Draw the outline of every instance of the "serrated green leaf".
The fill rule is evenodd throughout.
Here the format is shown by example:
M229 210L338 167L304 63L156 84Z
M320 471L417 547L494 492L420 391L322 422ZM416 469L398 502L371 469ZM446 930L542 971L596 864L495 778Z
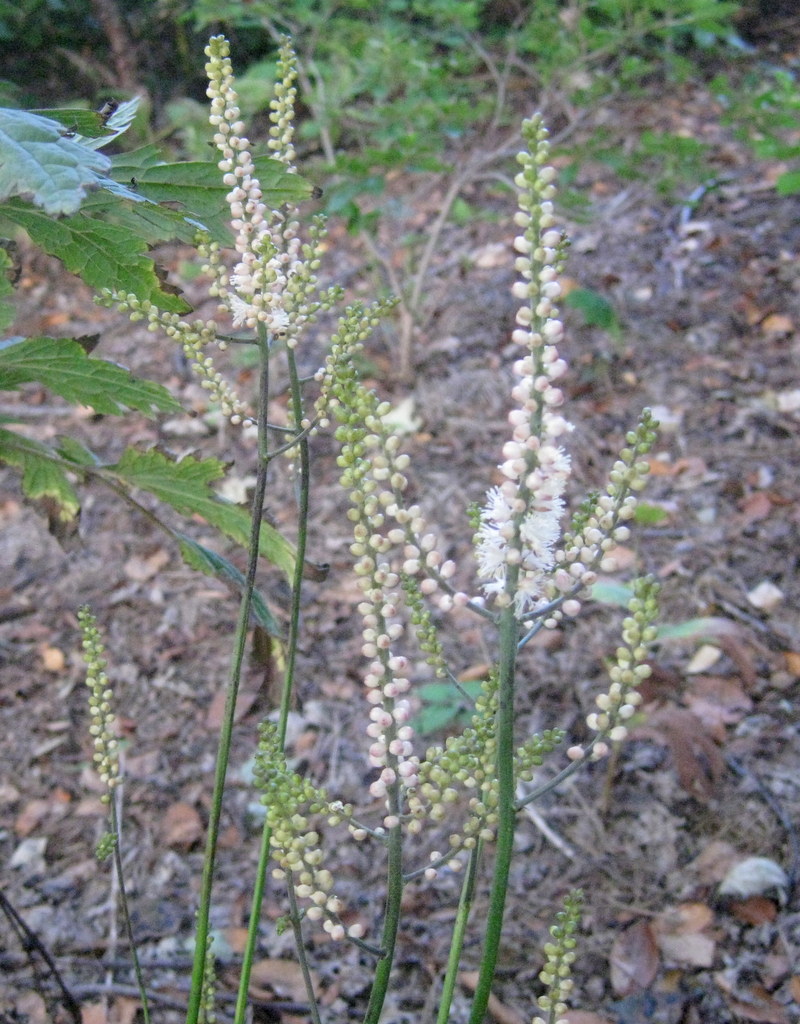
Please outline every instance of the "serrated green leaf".
M53 458L53 453L45 445L24 436L0 428L0 461L19 469L22 474L22 483L23 493L31 499L47 497L53 499L59 507L59 517L66 522L75 517L80 509L79 499L65 471Z
M207 230L198 220L186 216L180 211L153 202L125 187L108 179L106 184L84 202L81 212L87 216L102 218L105 222L118 225L134 234L151 246L160 242L178 240L190 244L194 243L199 230ZM229 244L230 238L225 238L225 244Z
M58 438L55 450L60 457L79 466L90 468L99 467L100 459L88 448L75 438L67 436L62 436Z
M116 180L127 184L135 180L136 193L155 203L180 203L181 214L203 226L219 244L230 244L231 236L229 223L230 215L226 200L229 188L223 184L221 173L215 162L162 163L158 159L158 151L153 147L145 147L141 150L114 159L113 175ZM261 185L264 202L273 209L285 203L298 203L308 199L312 193L312 185L298 175L288 172L281 162L269 157L258 157L253 161Z
M155 449L145 452L128 447L118 463L106 468L128 484L142 488L168 504L184 516L198 515L242 546L249 544L250 516L244 509L223 500L215 494L210 485L224 475L225 467L219 460L211 458L200 460L188 455L177 463ZM291 577L293 572L295 557L292 545L267 523L262 523L260 534L260 553Z
M245 577L234 565L222 556L183 534L176 534L184 561L192 568L231 584L241 593L245 585ZM256 590L252 596L252 612L257 622L273 636L283 637L279 625L270 611L261 593Z
M161 150L154 144L149 144L126 153L114 155L111 159L112 168L111 174L118 181L124 180L137 179L149 168L165 163Z
M91 407L98 413L118 415L134 409L151 416L157 411L178 412L181 408L180 404L163 385L137 378L122 366L102 359L90 357L76 340L40 337L27 339L13 339L0 345L0 390L14 390L24 383L36 381L70 402Z
M64 127L56 121L30 112L0 108L0 201L17 196L32 196L32 202L50 215L71 214L78 210L87 190L96 185L98 176L110 170L110 161L108 157L66 136Z
M57 122L65 128L71 137L82 136L87 139L99 139L113 134L113 130L107 126L107 120L100 112L81 108L44 108L29 110L28 113Z
M181 297L162 289L152 260L147 254L147 244L144 239L121 224L113 224L79 213L55 221L40 211L17 200L10 200L0 208L0 228L4 220L24 228L36 245L63 262L67 269L81 277L86 283L97 290L108 289L134 293L142 300L147 299L168 312L185 313L191 309Z

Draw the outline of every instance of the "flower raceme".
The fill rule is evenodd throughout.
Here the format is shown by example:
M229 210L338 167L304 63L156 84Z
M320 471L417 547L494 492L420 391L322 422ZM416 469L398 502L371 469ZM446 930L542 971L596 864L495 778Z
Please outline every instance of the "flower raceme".
M524 351L513 367L517 379L511 393L515 404L508 417L511 434L503 449L503 461L499 468L504 481L488 493L476 537L476 555L483 591L501 607L512 604L520 620L547 601L545 582L555 563L554 549L560 537L564 504L563 495L570 473L570 459L557 442L571 427L560 412L564 396L555 383L567 369L556 348L564 330L556 303L562 291L558 279L563 259L564 239L555 226L552 201L554 169L546 163L549 152L546 131L538 115L523 124L523 134L529 148L517 156L522 168L514 181L520 189L519 210L514 221L524 232L515 239L516 268L521 277L512 290L522 301L512 339Z
M210 123L214 131L213 141L221 156L218 164L224 185L230 189L226 197L230 212L238 261L229 277L223 273L218 274L217 288L221 302L232 314L234 325L254 328L261 322L270 332L284 334L294 321L304 320L297 293L304 294L309 278L298 233L299 225L290 212L285 215L266 207L238 104L227 41L222 37L212 37L206 49L208 83L207 94L211 101ZM293 171L293 112L296 93L294 59L287 42L281 50L278 81L270 112L271 128L269 145L278 159ZM307 279L297 288L300 278Z

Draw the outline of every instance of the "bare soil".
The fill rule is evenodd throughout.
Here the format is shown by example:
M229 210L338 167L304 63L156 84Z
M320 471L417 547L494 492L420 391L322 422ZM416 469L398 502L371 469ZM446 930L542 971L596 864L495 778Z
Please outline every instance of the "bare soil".
M618 129L621 142L648 128L690 133L714 145L707 181L693 203L661 198L647 183L623 184L601 165L584 164L577 184L591 201L585 214L563 211L572 243L569 280L609 298L622 325L618 340L568 313L569 405L577 497L599 485L641 408L650 405L662 423L645 500L666 515L634 532L619 580L647 571L661 579L664 623L709 620L690 636L657 645L644 723L611 759L598 763L521 817L494 1018L505 1023L531 1019L547 929L567 890L579 885L587 894L575 977L573 1024L724 1024L796 1021L800 1014L800 911L793 885L800 869L800 744L797 705L800 670L800 448L800 199L775 194L776 167L759 163L721 127L714 99L697 84L635 101L616 100L593 116ZM13 472L0 471L0 736L0 845L3 894L47 948L88 1020L108 983L110 1020L131 1020L137 1009L125 944L109 902L109 871L93 859L104 816L90 762L76 609L88 602L104 628L126 747L124 851L128 888L156 1021L172 1021L183 1004L221 697L227 674L235 599L223 586L190 572L152 524L100 489L87 489L77 533L56 540L41 513L24 500ZM400 385L391 329L370 344L366 369L380 391L406 412L418 498L469 588L472 570L466 509L491 483L504 436L513 320L512 199L486 182L468 187L465 198L493 216L444 230L431 271L413 353L414 382ZM342 799L368 806L357 594L349 565L346 497L337 486L331 441L315 443L311 561L331 565L325 579L308 581L292 749L298 767ZM154 421L94 417L34 388L2 407L41 440L72 432L110 459L129 443L222 457L246 492L254 442L207 418L203 395L164 340L93 306L88 291L36 254L26 253L16 334L102 334L98 352L175 388L196 416ZM253 645L236 732L213 918L232 950L219 964L222 997L232 993L257 848L256 798L245 779L259 720L275 707L280 676L274 657ZM616 641L620 610L596 603L526 654L521 673L520 736L557 725L578 743ZM433 885L410 884L386 1024L430 1021L458 896L460 877L444 871ZM52 976L2 917L0 927L0 1021L68 1019ZM285 908L278 888L270 889L264 913L255 1020L307 1020L288 935L279 936L273 924ZM368 956L308 929L307 943L329 1020L359 1020L370 979ZM378 934L383 861L378 849L329 830L329 858L349 918ZM396 268L407 254L393 241L433 223L443 188L397 179L389 187L404 200L382 243ZM787 872L789 887L720 900L719 886L734 863L764 857ZM482 624L464 615L451 620L448 644L455 672L465 674L490 660L493 649ZM370 295L381 271L343 232L333 229L331 261L353 295ZM270 482L269 515L279 528L292 533L293 487L280 466ZM470 978L481 957L477 931L468 945L453 1021L465 1020ZM288 593L279 576L265 569L261 584L276 615L285 619ZM420 864L448 833L433 829L418 838ZM491 854L479 886L474 920L483 920ZM189 253L172 248L164 255L177 280ZM251 368L232 367L243 391L253 387ZM314 369L323 338L300 357ZM200 301L203 281L184 284L190 300Z

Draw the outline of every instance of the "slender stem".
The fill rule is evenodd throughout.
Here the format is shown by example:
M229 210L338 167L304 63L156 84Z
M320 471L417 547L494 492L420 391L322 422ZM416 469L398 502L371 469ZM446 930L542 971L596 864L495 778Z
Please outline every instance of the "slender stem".
M265 887L267 870L269 864L271 831L266 825L262 830L257 868L256 869L246 941L243 954L237 998L234 1013L234 1024L243 1024L246 1018L249 983L255 956L258 933L258 925Z
M235 710L246 646L247 634L259 555L261 523L266 490L268 459L268 434L265 414L258 417L258 450L255 487L252 504L251 530L248 551L248 565L234 637L234 645L225 706L220 731L200 892L190 996L187 1011L187 1024L197 1024L200 1011L205 970L212 888L221 817L223 795L232 739ZM269 338L263 326L259 326L258 342L261 358L258 407L261 414L267 407L269 388Z
M115 838L113 849L113 856L116 875L119 888L119 895L124 925L129 944L135 979L140 996L142 1016L144 1024L149 1024L150 1018L147 994L133 931L124 879L123 867L119 841L119 818L113 791L110 795L110 816L111 828Z
M279 743L284 744L293 688L299 633L301 591L307 539L310 481L310 462L307 432L301 432L296 439L300 454L298 513L298 538L292 586L292 593L285 673L278 723ZM265 823L262 832L246 941L244 951L234 1019L235 1024L243 1024L247 1007L247 995L255 954L260 916L270 855L271 828ZM293 350L288 349L293 411L296 425L302 421L302 399ZM266 394L259 410L259 424L263 416L266 423ZM305 952L298 945L298 957L303 961ZM265 448L264 453L265 464L269 457ZM269 352L265 351L262 357L268 360Z
M310 487L310 453L307 433L298 434L297 446L299 451L298 510L297 514L298 532L290 614L285 675L278 724L278 734L281 745L285 740L286 730L292 695L299 637L303 571L307 545ZM293 418L299 432L303 416L302 395L294 351L290 347L287 351L290 377L290 390Z
M468 1024L482 1024L486 1012L499 952L516 821L514 763L514 701L516 652L518 625L512 605L502 611L500 626L500 657L497 718L496 723L496 764L498 787L498 812L496 856L480 972Z
M528 793L515 804L517 811L539 799L544 795L558 787L561 783L579 770L590 761L592 749L601 738L601 734L597 734L586 747L582 756L569 764L552 778Z
M300 914L293 880L290 873L287 880L288 895L290 906L290 919L294 935L296 948L309 1004L309 1010L312 1020L312 1024L321 1024L318 1002L304 945L302 931Z
M467 869L463 883L450 949L436 1024L447 1024L456 983L459 964L474 894L476 874L482 848L480 841L470 852Z
M37 966L32 955L37 952L42 958L60 992L60 999L75 1024L82 1024L83 1017L79 1000L67 986L52 956L36 933L29 927L0 888L0 911L6 918L22 947L32 969L37 972Z
M402 863L402 835L401 826L397 825L390 830L388 843L387 890L384 918L384 924L381 941L383 956L376 966L370 998L364 1020L364 1024L378 1024L387 992L393 964L397 933L399 928L401 905L403 890Z

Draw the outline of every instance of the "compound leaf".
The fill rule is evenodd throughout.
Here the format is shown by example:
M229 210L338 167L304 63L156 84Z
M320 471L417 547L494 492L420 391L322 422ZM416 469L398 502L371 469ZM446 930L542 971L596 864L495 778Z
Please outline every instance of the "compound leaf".
M185 535L176 533L183 559L189 567L219 579L228 584L233 586L241 593L245 586L245 578L238 568L222 556ZM260 591L254 590L252 597L252 613L257 622L273 636L279 637L283 635L279 625L270 611Z
M119 182L130 183L141 197L155 203L179 203L182 213L196 223L194 228L203 227L221 244L230 244L231 240L229 223L230 215L225 198L230 189L223 184L221 173L215 162L197 161L171 164L159 162L158 150L150 146L113 159L113 176ZM273 209L285 203L297 203L310 198L313 186L303 178L287 171L282 163L270 157L257 157L254 161L256 173L261 185L264 202Z
M24 383L36 381L73 403L92 407L98 414L118 414L134 409L151 416L157 411L178 412L181 404L160 384L135 377L124 367L102 359L90 357L75 339L38 337L26 339L14 338L0 343L0 390L14 390Z
M189 312L190 307L181 297L161 288L152 259L147 254L147 241L123 224L113 224L79 213L55 221L42 212L17 200L11 200L0 209L0 231L4 221L10 221L24 229L36 245L63 262L66 268L97 290L107 289L134 293L142 300L148 299L162 309L177 313Z
M106 467L126 484L141 488L168 504L183 516L198 515L236 542L244 546L249 543L250 517L246 510L222 499L214 493L210 485L224 475L225 467L219 460L211 458L200 460L188 455L177 463L157 450L141 451L128 447L117 464ZM291 577L295 556L292 545L265 521L260 527L260 553Z
M0 201L16 196L31 196L35 206L40 207L49 215L70 214L77 212L88 189L97 185L98 176L107 172L111 165L109 158L69 136L64 126L57 121L31 112L0 108Z
M0 461L21 470L23 494L32 499L51 498L59 508L59 518L65 521L72 519L78 514L80 507L79 498L64 469L45 445L19 434L0 428Z

